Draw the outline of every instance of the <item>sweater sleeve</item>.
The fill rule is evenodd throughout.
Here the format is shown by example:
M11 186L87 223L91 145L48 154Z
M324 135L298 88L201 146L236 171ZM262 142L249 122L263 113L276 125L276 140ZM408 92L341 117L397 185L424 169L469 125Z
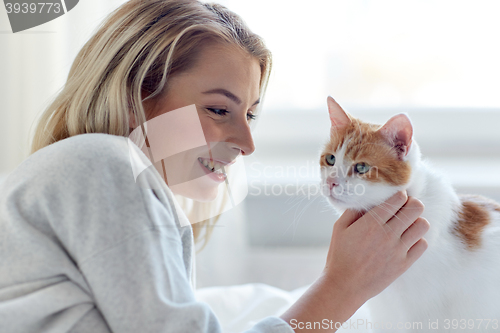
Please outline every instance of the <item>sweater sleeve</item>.
M87 282L96 307L112 332L129 333L141 332L190 333L221 332L221 327L216 317L207 304L197 301L193 292L183 256L185 245L181 237L182 229L176 219L176 213L166 201L158 199L163 194L157 189L139 186L134 179L131 169L125 141L114 139L113 144L103 144L103 134L65 143L54 158L52 174L54 178L47 177L44 181L45 195L39 206L44 206L51 225L62 245L75 262ZM268 317L254 326L248 333L289 333L293 331L287 323L276 317Z
M178 238L168 236L168 229L161 228L139 234L81 263L80 267L92 290L97 305L113 332L148 332L183 333L222 332L217 319L207 304L196 300L183 266L181 244ZM288 324L276 317L269 317L253 327L248 333L279 332L293 332Z

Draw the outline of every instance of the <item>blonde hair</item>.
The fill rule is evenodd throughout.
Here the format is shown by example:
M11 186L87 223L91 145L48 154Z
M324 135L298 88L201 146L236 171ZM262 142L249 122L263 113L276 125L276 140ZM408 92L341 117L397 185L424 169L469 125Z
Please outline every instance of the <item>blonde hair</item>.
M220 42L236 46L258 59L261 69L260 93L262 98L266 88L271 68L271 54L259 36L251 32L239 16L221 5L204 3L194 0L131 0L119 7L107 17L97 31L78 53L71 67L65 86L43 113L36 127L31 148L31 153L60 140L73 136L86 133L104 133L122 136L128 136L130 132L129 113L133 113L136 124L143 124L148 118L143 103L154 102L166 92L169 77L190 69L195 63L200 49L209 42ZM209 226L215 224L215 218L202 223L208 228L193 228L196 240L200 239L200 230L205 229L204 237L205 245L212 230ZM191 205L192 210L197 210L196 203ZM200 207L207 205L200 203Z

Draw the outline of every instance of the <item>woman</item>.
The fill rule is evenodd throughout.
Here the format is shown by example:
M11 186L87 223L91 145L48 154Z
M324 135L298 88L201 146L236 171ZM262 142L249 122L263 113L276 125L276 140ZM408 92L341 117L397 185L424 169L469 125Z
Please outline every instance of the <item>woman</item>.
M0 332L220 332L219 323L209 307L195 300L191 278L193 230L172 194L180 194L199 201L210 201L217 197L226 176L223 171L240 155L249 155L255 150L249 125L261 103L271 65L271 56L259 37L249 31L240 18L221 6L182 0L131 0L112 13L75 59L65 87L42 117L33 142L33 153L6 179L0 199L0 263ZM408 268L425 251L426 243L422 236L428 228L427 222L417 217L422 213L422 203L399 193L386 202L390 210L376 207L372 213L361 216L348 211L336 222L324 271L308 291L281 317L268 317L256 324L250 332L294 332L290 323L328 320L334 323L345 321L367 300L381 291ZM194 141L187 146L158 127L158 119L181 119L194 110L204 135L204 144L196 146L198 131L189 129L182 139ZM167 146L167 158L156 159L151 137ZM147 144L137 151L126 137L141 138ZM137 175L134 163L149 160L156 168L143 167ZM404 231L411 248L405 248L399 237ZM386 234L386 229L398 225L398 234ZM169 126L175 129L181 122Z

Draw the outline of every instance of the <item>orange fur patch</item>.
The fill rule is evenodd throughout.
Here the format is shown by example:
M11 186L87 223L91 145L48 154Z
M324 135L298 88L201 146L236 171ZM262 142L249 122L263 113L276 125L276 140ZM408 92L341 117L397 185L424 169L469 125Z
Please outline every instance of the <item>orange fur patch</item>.
M370 171L360 176L371 182L385 182L395 186L406 184L409 180L411 173L411 168L408 162L401 161L397 156L397 152L385 139L377 130L382 126L366 123L351 116L352 123L347 126L336 131L332 130L330 140L326 145L321 157L320 164L322 166L329 167L324 158L326 154L334 154L346 143L345 158L351 162L353 167L358 163L364 162L371 166Z
M469 250L478 249L481 245L481 235L486 225L490 223L490 212L495 211L500 212L500 205L492 200L478 195L460 195L461 205L458 216L458 220L454 228L454 230L463 240Z

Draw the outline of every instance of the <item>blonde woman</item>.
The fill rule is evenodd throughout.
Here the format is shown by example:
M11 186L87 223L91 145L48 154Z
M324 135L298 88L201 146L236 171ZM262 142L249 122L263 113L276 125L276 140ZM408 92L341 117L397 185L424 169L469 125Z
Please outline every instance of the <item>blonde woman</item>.
M193 229L183 212L178 210L173 193L201 201L210 201L217 197L226 175L216 170L228 167L238 155L250 155L255 149L249 125L262 101L271 65L271 56L260 38L249 30L237 15L218 5L182 0L131 0L114 11L76 57L64 88L45 112L37 128L33 144L33 153L6 179L0 199L0 332L220 332L220 325L208 306L196 300L191 282L192 270ZM336 222L324 271L308 291L282 317L266 317L247 332L299 332L300 323L328 320L334 323L345 321L368 299L377 294L408 268L425 251L426 243L422 237L429 225L417 217L422 211L422 203L399 193L387 201L391 211L377 207L375 213L388 223L405 222L414 245L410 250L402 246L397 236L387 236L370 214L362 216L347 212ZM207 143L205 148L191 150L175 161L184 180L174 184L175 172L167 176L164 164L143 170L140 183L132 170L128 138L134 128L144 130L145 122L179 110L188 112L193 105ZM209 149L214 142L220 149ZM137 154L144 160L147 152ZM191 181L192 186L178 186Z

